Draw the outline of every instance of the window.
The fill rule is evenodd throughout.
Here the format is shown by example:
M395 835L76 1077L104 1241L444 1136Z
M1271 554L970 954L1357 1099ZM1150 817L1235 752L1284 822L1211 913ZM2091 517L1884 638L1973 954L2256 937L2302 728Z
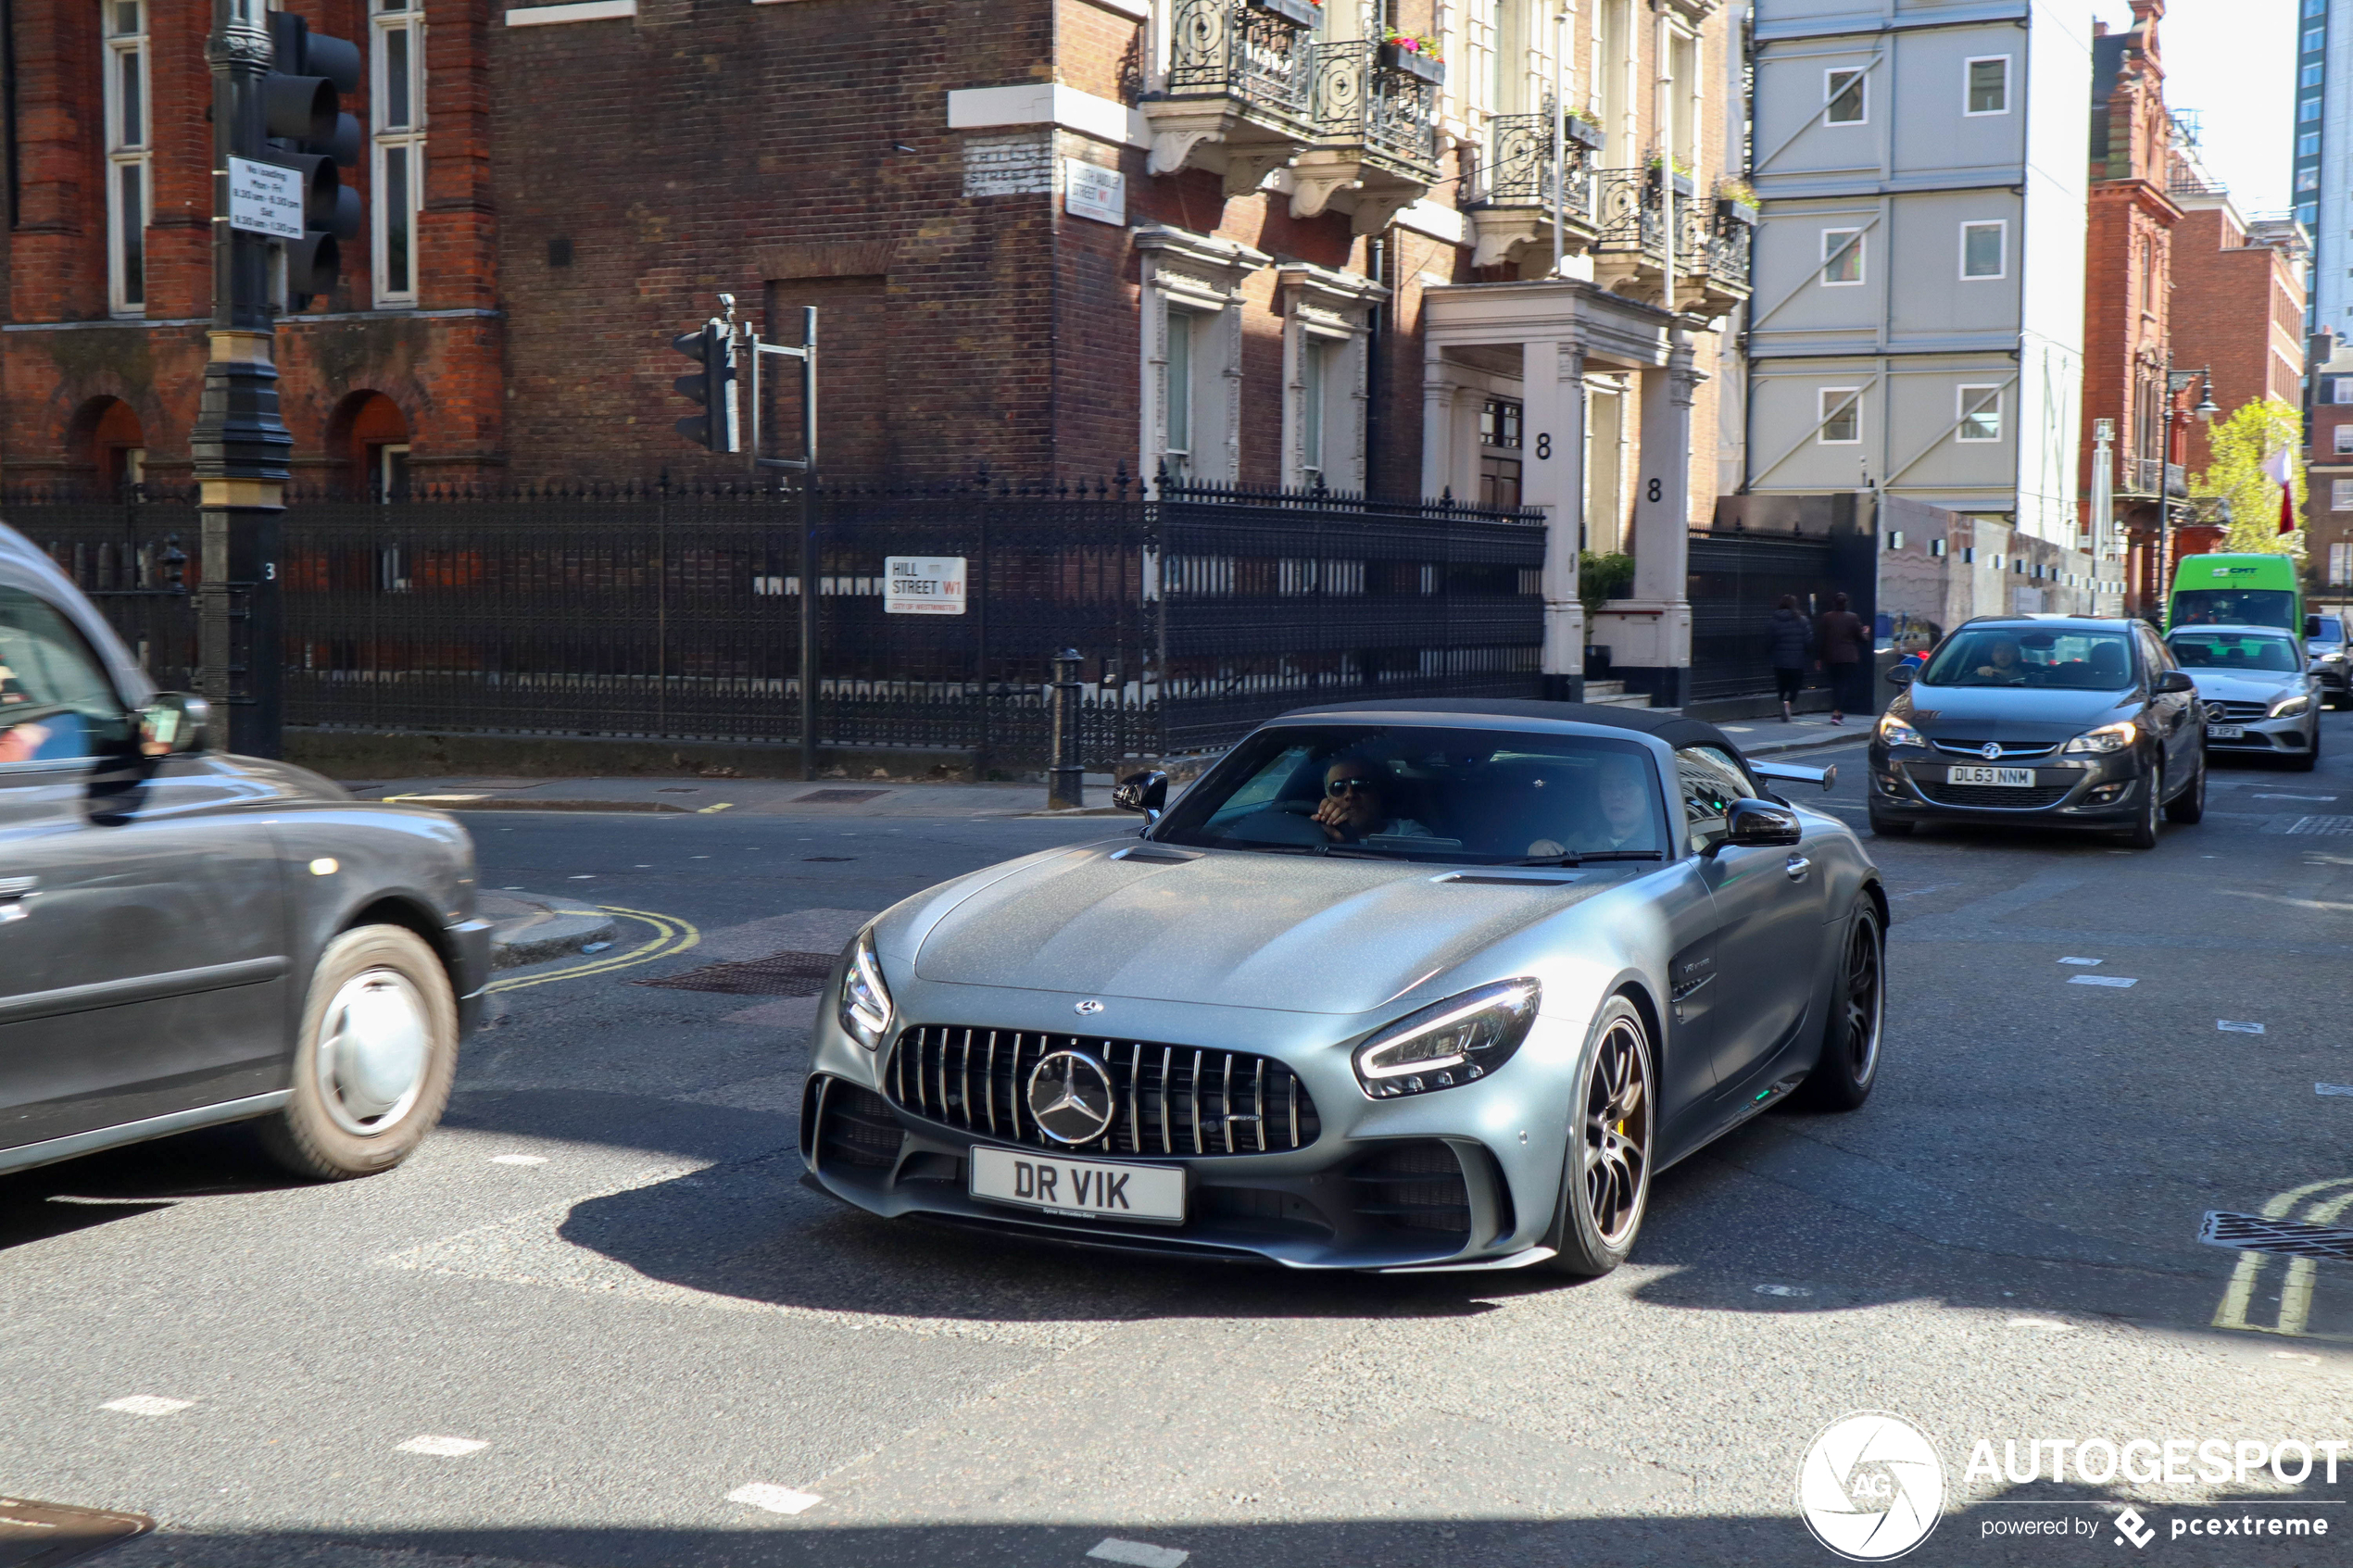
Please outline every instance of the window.
M2353 404L2353 376L2340 376L2330 379L2330 401L2339 405Z
M2297 206L2295 210L2298 220L2309 229L2314 222L2316 215L2316 206L2309 203Z
M1860 440L1859 420L1860 388L1823 388L1818 392L1818 440L1824 445L1858 444Z
M371 498L379 502L403 501L409 498L409 471L410 446L405 444L380 444L368 447L368 472Z
M1524 407L1519 401L1491 396L1483 402L1480 417L1479 506L1491 508L1516 508L1522 503L1523 462L1518 455L1523 447Z
M1721 750L1709 745L1681 747L1674 753L1678 785L1692 851L1703 851L1726 834L1729 809L1734 801L1754 796L1754 788L1742 768Z
M2296 190L2299 193L2318 190L2318 168L2307 168L2296 171Z
M107 50L104 87L107 169L106 192L110 312L134 317L145 313L144 231L151 215L148 62L145 0L103 0Z
M1519 401L1504 398L1489 398L1483 403L1480 419L1481 445L1516 450L1521 447L1524 407Z
M1860 284L1864 280L1863 232L1858 229L1834 229L1821 231L1821 282L1826 285Z
M1867 116L1866 89L1866 72L1860 69L1841 69L1825 71L1825 123L1836 125L1866 123Z
M1195 342L1203 320L1200 313L1172 307L1168 310L1165 380L1165 435L1163 457L1172 478L1184 479L1193 472L1194 386L1193 365Z
M2353 423L2340 423L2332 430L2333 451L2339 455L2353 454Z
M2322 78L2323 67L2322 61L2306 62L2299 69L2299 87L2310 87L2320 85Z
M19 588L0 586L0 781L22 764L39 764L89 758L123 745L129 738L128 719L102 663L69 621L52 605Z
M2325 38L2324 29L2311 29L2303 33L2300 48L2302 53L2316 53L2323 49Z
M1966 94L1965 114L1970 116L1999 115L2008 111L2007 98L2009 56L1971 57L1966 64Z
M1964 279L2000 279L2006 275L2006 220L1967 222L1960 225L1961 253L1960 276Z
M1957 389L1957 440L1969 443L1998 442L2001 438L2001 390L2000 386L1963 385Z
M1334 362L1339 358L1340 345L1320 335L1308 335L1302 344L1302 483L1310 487L1324 482L1327 468L1326 446L1326 410Z
M2353 542L2334 542L2328 546L2328 581L2331 586L2353 585Z
M2353 480L2336 479L2331 481L2331 496L2330 510L2334 511L2353 511Z
M2307 132L2298 137L2296 154L2298 158L2317 157L2319 152L2319 137L2317 132Z
M378 306L417 303L417 225L424 168L424 90L422 4L407 0L378 0L373 25L374 56L371 79L373 182L373 302Z
M2297 115L2298 122L2309 122L2318 120L2321 116L2321 101L2317 98L2308 98L2299 103Z

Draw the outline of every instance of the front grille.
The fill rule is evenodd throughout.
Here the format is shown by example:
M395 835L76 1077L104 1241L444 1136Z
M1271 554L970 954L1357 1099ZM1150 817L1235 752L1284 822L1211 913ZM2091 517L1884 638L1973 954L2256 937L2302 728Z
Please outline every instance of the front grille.
M2045 756L2056 750L2057 742L2048 743L1996 743L2000 748L2000 759ZM1939 738L1932 742L1936 749L1957 756L1967 756L1982 759L1982 748L1987 743L1982 740Z
M1441 1141L1425 1140L1392 1145L1377 1150L1352 1166L1347 1175L1354 1193L1353 1210L1390 1229L1453 1234L1467 1237L1472 1225L1468 1188L1454 1151Z
M1034 1032L917 1025L900 1033L884 1081L892 1101L915 1114L973 1134L1053 1149L1074 1147L1046 1137L1027 1111L1026 1091L1031 1073L1050 1051L1082 1050L1102 1064L1113 1081L1115 1116L1105 1136L1080 1147L1106 1153L1151 1156L1222 1155L1293 1151L1315 1142L1321 1126L1307 1087L1282 1063L1252 1053Z
M2269 715L2269 706L2266 702L2240 700L2214 700L2205 703L2206 716L2209 721L2238 722L2265 720Z
M830 1171L846 1165L869 1170L888 1171L897 1161L904 1135L887 1102L870 1091L840 1078L824 1077L811 1085L823 1097L818 1108L814 1142L817 1168Z
M1970 785L1920 782L1918 786L1931 803L1955 807L2024 809L2046 808L2063 799L2074 785L2012 787L1991 785Z

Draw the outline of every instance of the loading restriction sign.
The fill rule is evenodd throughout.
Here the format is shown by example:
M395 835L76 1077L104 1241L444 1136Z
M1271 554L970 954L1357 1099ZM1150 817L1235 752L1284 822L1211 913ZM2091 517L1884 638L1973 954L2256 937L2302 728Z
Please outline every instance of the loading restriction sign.
M963 615L966 608L966 558L892 557L886 559L885 612L890 614Z

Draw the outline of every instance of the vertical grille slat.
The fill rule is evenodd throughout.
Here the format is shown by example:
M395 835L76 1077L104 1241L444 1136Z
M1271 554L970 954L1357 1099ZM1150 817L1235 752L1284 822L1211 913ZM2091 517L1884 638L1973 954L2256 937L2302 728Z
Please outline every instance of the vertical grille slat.
M956 1025L912 1025L901 1032L880 1075L888 1100L909 1112L969 1133L1049 1149L1070 1148L1047 1137L1025 1110L1026 1080L1048 1054L1064 1048L1085 1051L1102 1064L1111 1082L1114 1117L1103 1135L1081 1147L1105 1155L1169 1158L1289 1152L1315 1143L1321 1124L1302 1080L1279 1060L1252 1052Z

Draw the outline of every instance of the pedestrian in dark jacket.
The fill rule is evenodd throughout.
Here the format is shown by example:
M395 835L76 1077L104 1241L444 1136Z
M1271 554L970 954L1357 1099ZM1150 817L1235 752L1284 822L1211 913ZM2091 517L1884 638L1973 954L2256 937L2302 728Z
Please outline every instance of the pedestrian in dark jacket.
M1831 689L1832 724L1841 724L1847 706L1864 706L1853 700L1856 672L1865 668L1864 659L1869 646L1869 633L1860 618L1850 610L1847 594L1834 594L1831 608L1817 616L1814 627L1814 646L1818 668L1827 672Z
M1793 705L1802 685L1811 643L1810 631L1793 595L1784 595L1773 613L1769 628L1770 655L1784 721L1793 721Z

